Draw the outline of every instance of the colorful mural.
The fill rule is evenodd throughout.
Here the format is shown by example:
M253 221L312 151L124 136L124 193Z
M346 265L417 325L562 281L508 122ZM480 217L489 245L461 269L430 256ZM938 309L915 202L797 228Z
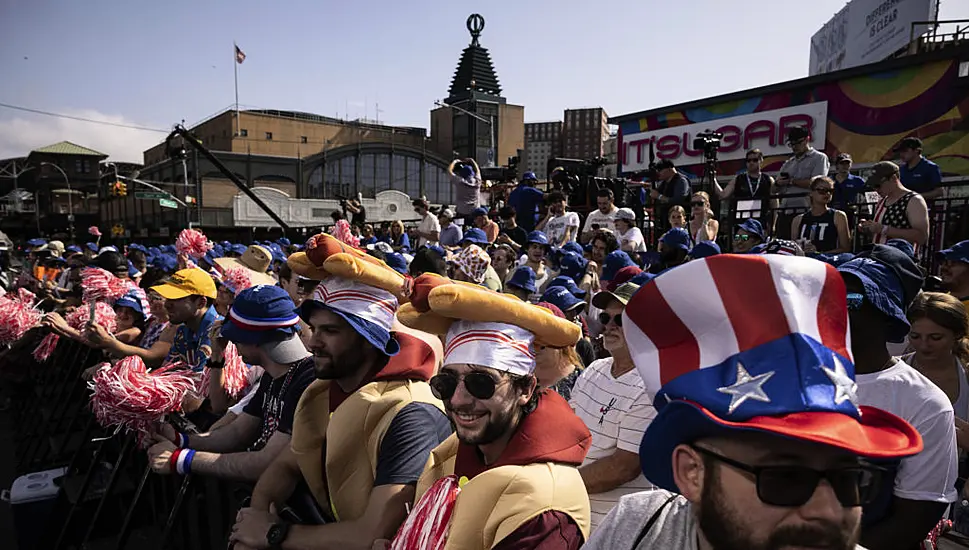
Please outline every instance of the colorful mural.
M940 165L945 175L969 175L969 87L958 81L958 62L948 60L825 83L812 88L805 87L709 106L667 113L619 123L620 146L625 135L743 115L821 101L828 101L826 140L823 145L813 144L833 158L841 152L851 153L856 165L884 160L896 160L892 150L904 137L917 136L923 140L925 155ZM743 169L743 160L720 162L719 173L727 176ZM786 156L773 156L765 159L765 170L777 171ZM683 167L684 172L700 175L702 165Z

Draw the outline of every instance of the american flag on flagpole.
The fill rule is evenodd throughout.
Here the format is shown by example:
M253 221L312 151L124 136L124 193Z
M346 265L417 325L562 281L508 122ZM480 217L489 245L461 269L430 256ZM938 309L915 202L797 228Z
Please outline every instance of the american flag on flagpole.
M235 47L235 59L238 64L242 64L245 60L246 58L246 54L237 46L239 45L234 45Z

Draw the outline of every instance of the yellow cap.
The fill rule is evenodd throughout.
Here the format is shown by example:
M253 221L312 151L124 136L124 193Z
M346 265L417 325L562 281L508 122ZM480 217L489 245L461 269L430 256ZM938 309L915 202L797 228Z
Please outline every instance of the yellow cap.
M175 300L194 295L202 296L214 299L217 297L217 290L213 278L203 270L196 268L179 270L165 283L150 288L166 299Z

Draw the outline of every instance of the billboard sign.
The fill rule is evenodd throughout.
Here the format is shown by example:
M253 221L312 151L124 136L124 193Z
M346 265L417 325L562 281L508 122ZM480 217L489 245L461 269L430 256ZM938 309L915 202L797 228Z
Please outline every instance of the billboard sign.
M622 172L631 172L645 169L649 162L649 144L652 143L657 160L670 159L679 167L704 163L703 150L693 149L693 141L697 134L707 131L721 132L723 136L718 154L719 160L724 161L744 158L746 151L758 147L766 156L790 154L790 149L785 142L787 132L793 127L800 126L810 130L814 146L823 149L826 137L828 102L821 101L786 108L752 113L644 132L623 135L620 152Z
M889 57L909 44L913 22L935 20L938 0L853 0L824 25L811 39L809 74L816 75L880 61ZM927 25L916 29L915 37L930 29Z

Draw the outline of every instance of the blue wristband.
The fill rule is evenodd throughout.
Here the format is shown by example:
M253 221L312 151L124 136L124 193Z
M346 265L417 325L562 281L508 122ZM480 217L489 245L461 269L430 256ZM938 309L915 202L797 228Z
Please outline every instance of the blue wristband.
M191 467L196 451L189 449L187 451L187 455L184 461L184 470L182 473L187 475L191 473Z
M179 448L185 448L189 447L189 435L183 432L179 432L177 435L177 443Z

